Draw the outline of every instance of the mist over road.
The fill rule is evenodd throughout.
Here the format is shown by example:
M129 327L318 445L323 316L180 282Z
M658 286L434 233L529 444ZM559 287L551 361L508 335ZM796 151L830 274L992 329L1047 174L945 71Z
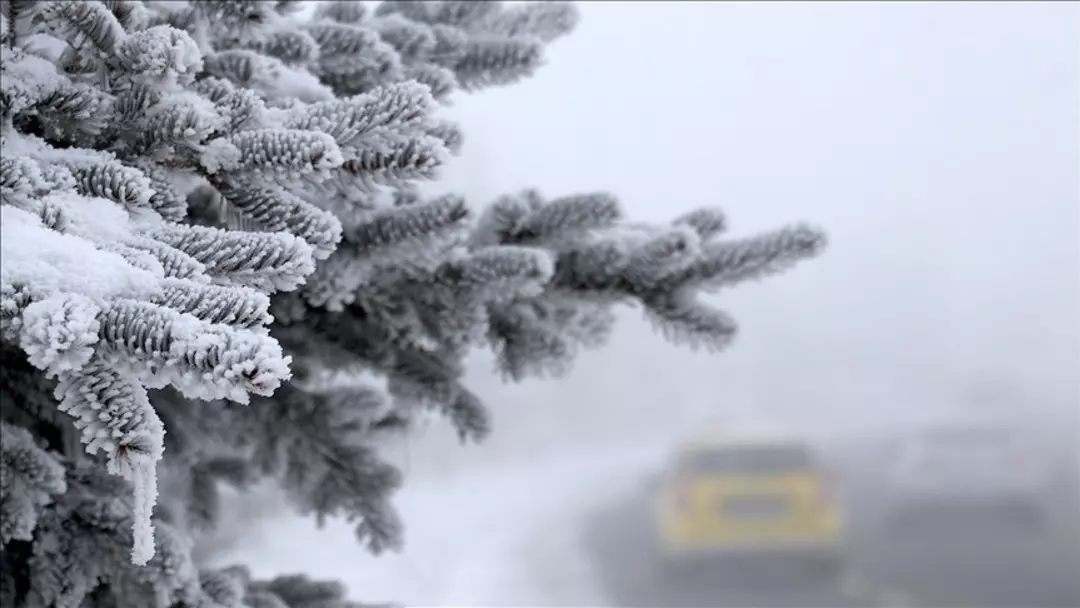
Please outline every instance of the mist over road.
M789 579L750 580L741 573L720 574L705 584L673 583L660 577L649 556L648 498L641 486L607 497L582 521L584 543L608 606L639 607L676 606L762 608L874 607L997 608L1075 608L1080 605L1080 521L1076 516L1080 498L1064 487L1046 528L1038 529L1011 528L1003 525L981 527L953 525L936 529L894 529L885 524L879 486L865 473L846 489L850 524L850 572L835 586L811 586ZM846 455L858 460L858 453Z
M258 577L293 572L343 580L358 601L396 601L412 606L669 606L739 606L743 608L892 607L981 608L1073 608L1080 605L1080 532L1074 517L1070 529L1064 502L1056 526L1040 536L920 536L886 535L878 519L872 475L863 472L849 489L855 550L854 567L841 588L815 588L775 584L731 584L721 588L671 588L657 580L645 553L647 531L641 480L661 462L669 445L659 438L649 443L608 441L510 456L467 447L467 465L435 462L418 453L416 462L401 458L411 477L395 501L407 526L405 552L372 558L357 542L349 525L334 521L318 532L310 520L289 516L267 518L248 530L247 542L221 554L219 562L246 561Z
M610 494L618 494L637 481L638 473L654 461L661 447L617 444L538 454L533 458L464 468L431 473L417 463L409 482L395 501L406 524L406 547L402 553L371 557L356 541L351 528L342 522L330 522L322 531L315 531L312 521L291 516L271 518L256 524L248 542L220 555L217 563L246 562L257 577L300 571L321 578L339 578L349 587L350 597L360 601L393 601L415 606L608 606L604 591L596 585L595 567L582 547L581 525L583 517Z

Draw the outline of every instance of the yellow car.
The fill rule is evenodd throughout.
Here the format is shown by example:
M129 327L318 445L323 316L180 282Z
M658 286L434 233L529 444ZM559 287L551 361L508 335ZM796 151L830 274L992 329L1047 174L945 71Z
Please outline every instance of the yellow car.
M764 558L769 562L792 562L810 567L807 571L831 578L840 575L844 559L844 526L841 503L815 450L799 437L775 434L733 435L711 432L683 443L666 469L654 483L653 512L656 552L662 566L682 570L684 566L714 564L717 558Z

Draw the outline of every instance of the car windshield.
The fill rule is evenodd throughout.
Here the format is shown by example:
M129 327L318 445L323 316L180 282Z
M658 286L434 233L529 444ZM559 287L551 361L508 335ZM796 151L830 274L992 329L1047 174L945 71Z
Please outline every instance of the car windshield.
M679 467L682 472L714 473L779 473L804 470L812 466L813 460L806 449L796 446L754 446L751 447L726 448L707 450L698 450L684 454L680 459Z

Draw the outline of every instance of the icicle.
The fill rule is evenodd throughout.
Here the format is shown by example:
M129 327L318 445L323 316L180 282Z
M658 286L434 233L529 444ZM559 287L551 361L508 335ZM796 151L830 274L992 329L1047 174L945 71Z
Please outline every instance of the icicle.
M158 496L157 477L153 461L134 463L126 477L132 484L134 489L133 526L133 546L131 556L133 565L145 566L154 555L155 549L154 532L151 519L154 506Z

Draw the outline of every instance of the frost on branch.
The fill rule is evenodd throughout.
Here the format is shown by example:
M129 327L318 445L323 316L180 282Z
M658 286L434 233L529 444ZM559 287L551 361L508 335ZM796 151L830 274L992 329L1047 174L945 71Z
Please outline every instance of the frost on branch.
M13 540L30 541L43 508L51 503L56 495L62 494L67 491L63 466L55 457L38 446L28 430L0 421L0 504L0 545L4 545Z
M347 601L345 586L339 582L313 580L304 575L285 575L266 581L256 581L249 586L247 603L252 608L314 608L318 607L343 608L397 608L396 604L376 604Z
M164 428L150 404L145 388L132 377L120 374L111 365L95 363L87 366L78 373L64 374L56 391L60 410L72 416L89 453L105 452L108 471L129 481L134 489L133 528L134 546L132 556L133 563L143 566L153 555L153 532L150 526L150 520L157 497L156 465L162 456Z
M153 406L153 391L171 385L189 397L247 401L249 392L268 395L290 377L289 359L266 333L271 292L298 287L314 269L316 247L324 258L339 239L340 224L292 192L328 178L343 162L334 139L316 130L291 128L270 116L260 98L239 90L207 98L196 85L204 66L204 53L192 33L162 22L140 2L45 2L13 4L5 19L18 13L17 31L8 30L0 58L2 127L3 329L4 347L19 348L44 377L59 380L53 407L21 406L26 421L39 417L51 424L65 424L48 409L70 415L90 456L98 455L107 470L126 479L134 489L133 532L136 562L145 563L154 552L150 519L156 496L156 470L163 455L165 430ZM213 179L224 188L263 179L270 193L253 211L261 231L243 232L187 224L190 193ZM67 430L60 427L51 446L75 461L84 457L68 451ZM212 173L225 167L229 169L228 185Z
M299 390L291 387L282 390L272 399L258 404L255 416L259 440L254 445L255 461L263 473L279 477L302 512L315 514L320 527L327 517L340 516L356 524L356 537L377 553L389 548L400 548L402 527L387 498L401 483L400 472L381 461L372 446L357 442L358 437L369 437L387 422L389 410L381 395L370 387L357 387L326 392Z
M4 3L0 51L0 393L3 397L3 502L0 602L26 607L117 608L347 608L342 588L297 577L254 582L242 568L211 568L194 562L193 546L214 533L226 485L242 492L261 479L276 481L302 513L351 521L359 540L374 552L400 548L404 530L390 501L403 476L380 457L381 444L435 411L454 423L463 441L483 439L494 426L485 406L464 382L465 357L475 348L494 349L500 370L511 380L569 370L579 351L604 344L620 304L639 306L671 339L716 350L731 342L735 322L698 296L782 270L822 249L822 233L799 225L748 238L725 238L726 218L714 209L701 209L660 225L629 222L615 197L598 193L546 199L534 190L506 195L481 208L455 194L429 195L419 187L467 144L460 127L440 113L458 94L519 82L543 66L545 45L572 31L579 17L572 3L432 2L321 2L310 20L297 20L294 0L103 1L18 0Z
M118 606L124 608L167 607L195 594L191 591L197 584L197 573L190 559L190 546L184 535L166 522L156 520L151 541L155 555L143 566L132 565L128 556L133 539L133 522L137 522L132 503L123 497L124 490L120 478L106 474L95 463L85 462L68 468L68 491L55 502L39 521L35 538L25 559L25 584L29 589L22 605L76 608L87 605ZM4 559L9 560L15 556L5 550Z

